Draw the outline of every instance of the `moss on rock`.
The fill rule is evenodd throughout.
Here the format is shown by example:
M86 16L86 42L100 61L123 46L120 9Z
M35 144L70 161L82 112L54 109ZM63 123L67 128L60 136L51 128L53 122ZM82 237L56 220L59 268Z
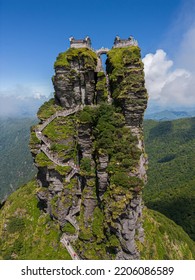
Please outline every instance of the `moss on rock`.
M55 62L54 67L54 68L61 67L70 69L71 67L71 63L75 61L78 61L83 68L88 69L94 69L96 68L97 60L97 56L95 52L86 48L71 48L64 52L59 54Z
M0 238L1 242L0 251L0 259L18 259L22 260L27 259L71 259L65 248L61 245L60 240L61 233L58 224L54 221L52 221L48 214L44 213L38 208L36 194L38 190L38 184L34 181L32 181L21 187L16 191L10 195L5 204L0 211Z

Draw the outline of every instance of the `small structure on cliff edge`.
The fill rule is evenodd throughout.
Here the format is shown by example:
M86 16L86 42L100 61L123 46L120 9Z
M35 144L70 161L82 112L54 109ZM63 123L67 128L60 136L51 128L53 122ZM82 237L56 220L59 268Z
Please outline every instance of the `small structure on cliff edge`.
M70 43L70 48L87 48L91 49L91 40L88 36L83 39L75 39L74 37L70 37L69 39ZM118 48L130 46L138 46L138 44L137 40L135 40L133 36L130 36L130 37L126 39L122 39L118 36L116 36L114 42L113 48ZM105 54L110 50L107 48L102 47L102 48L96 51L96 52L98 55Z
M116 36L114 41L114 45L113 48L117 48L129 46L138 46L138 44L137 40L136 40L131 36L127 39L122 39L118 36Z
M74 37L70 37L69 39L70 43L70 48L89 48L90 50L91 46L91 39L87 36L86 38L82 39L75 39Z

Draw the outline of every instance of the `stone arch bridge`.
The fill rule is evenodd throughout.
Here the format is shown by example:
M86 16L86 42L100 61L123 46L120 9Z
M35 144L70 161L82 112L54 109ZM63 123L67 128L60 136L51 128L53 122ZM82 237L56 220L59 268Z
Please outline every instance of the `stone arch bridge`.
M103 54L108 54L106 53L110 50L107 48L101 47L103 48L98 49L96 52L97 55L99 56Z
M104 54L108 54L106 53L110 50L107 48L101 47L103 48L101 48L97 50L96 49L96 53L98 57L97 69L96 70L97 72L101 71L105 71L103 69L101 55Z

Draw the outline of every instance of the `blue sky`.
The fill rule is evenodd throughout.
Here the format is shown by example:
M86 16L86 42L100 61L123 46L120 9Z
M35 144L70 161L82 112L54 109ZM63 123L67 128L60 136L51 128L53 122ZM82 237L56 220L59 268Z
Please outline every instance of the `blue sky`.
M0 0L0 95L30 96L49 95L53 90L51 79L53 72L53 64L58 53L66 50L69 46L68 37L82 38L87 35L91 36L93 48L106 47L112 47L114 37L118 35L123 38L133 35L138 41L142 51L142 57L145 58L147 86L151 93L151 101L167 106L171 102L168 97L174 88L174 84L169 83L175 78L185 78L184 84L189 82L190 77L195 71L191 58L193 54L186 56L185 51L185 43L188 39L187 50L195 51L195 34L194 30L195 22L194 16L195 12L195 0L109 0L84 0L80 1L52 0ZM185 93L180 93L178 105L190 106L195 100L191 92L192 98L186 102L181 101ZM158 90L158 80L161 86L166 93L162 99L159 87ZM163 70L164 76L159 78ZM157 67L158 71L153 73Z

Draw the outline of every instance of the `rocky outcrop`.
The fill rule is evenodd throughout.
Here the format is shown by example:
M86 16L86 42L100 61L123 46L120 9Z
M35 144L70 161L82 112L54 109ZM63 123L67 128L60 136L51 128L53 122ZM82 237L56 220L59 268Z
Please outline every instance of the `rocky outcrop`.
M108 155L107 154L101 155L102 154L98 155L97 173L98 185L98 195L100 200L102 200L102 197L103 195L106 191L109 184L109 178L107 170L109 159Z
M108 52L107 67L107 73L97 67L98 59L96 54L90 49L81 48L71 49L59 55L55 63L55 74L53 78L55 93L55 101L44 104L40 110L42 122L32 131L31 140L31 148L38 171L37 179L41 188L37 194L40 207L49 214L51 218L57 220L66 237L73 242L80 257L84 259L102 258L129 259L140 259L137 242L143 242L144 236L142 225L142 210L143 206L141 192L146 180L146 167L147 161L144 151L142 124L144 111L147 103L147 95L144 85L143 67L140 56L139 48L135 46L121 48L114 48Z
M81 187L83 191L82 194L82 198L81 211L83 211L83 219L81 222L81 226L83 225L85 227L90 227L93 215L94 210L97 205L97 200L95 192L95 174L94 169L95 171L95 163L93 159L92 143L91 134L91 128L89 124L80 124L78 127L78 150L80 163L82 170L81 177L82 183ZM83 169L82 167L83 164Z
M63 61L60 60L60 54L55 64L55 74L53 78L53 82L55 91L55 101L63 107L68 109L73 108L78 105L84 104L89 105L93 104L95 96L95 72L97 60L97 55L90 50L85 51L79 50L69 49L66 54Z

